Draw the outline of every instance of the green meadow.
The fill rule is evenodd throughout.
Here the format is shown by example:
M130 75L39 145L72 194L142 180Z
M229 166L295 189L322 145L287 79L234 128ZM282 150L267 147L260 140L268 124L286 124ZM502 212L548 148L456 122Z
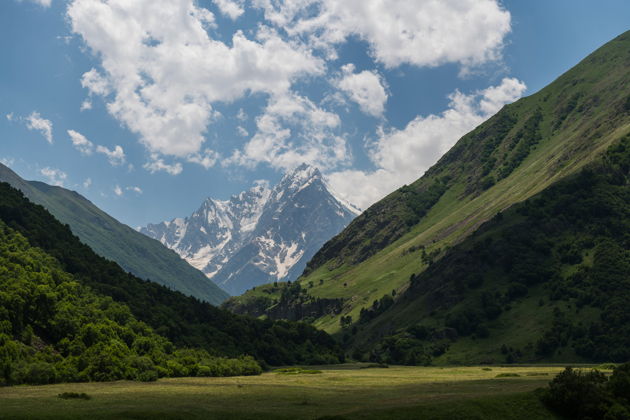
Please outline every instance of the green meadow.
M19 386L0 388L0 418L101 418L134 419L146 418L297 419L333 418L338 419L522 419L555 418L540 402L532 391L547 384L563 368L558 366L462 367L412 367L392 366L385 368L367 364L349 364L311 368L307 370L268 372L258 376L219 378L170 378L147 383L124 381L100 383L81 383L38 386ZM62 393L85 393L90 398L59 398Z

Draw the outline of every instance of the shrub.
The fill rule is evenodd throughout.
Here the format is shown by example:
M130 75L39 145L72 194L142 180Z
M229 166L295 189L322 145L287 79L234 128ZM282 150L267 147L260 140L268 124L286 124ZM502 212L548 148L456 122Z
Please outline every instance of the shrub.
M605 413L605 404L607 401L606 379L605 375L595 369L589 372L582 372L568 367L550 382L549 388L542 396L543 402L559 414L572 419L595 418L602 418Z
M56 373L54 368L51 364L44 362L35 362L28 365L26 365L22 373L23 375L22 379L24 383L32 384L37 385L49 384L55 382L56 377Z
M58 394L58 397L64 399L80 399L87 400L92 399L90 398L92 397L85 393L67 392L62 393Z
M147 370L149 371L144 371L138 374L136 378L139 381L146 382L150 382L157 381L158 379L158 375L157 371L153 370Z
M516 373L501 373L494 376L497 378L515 377L519 377L522 376Z

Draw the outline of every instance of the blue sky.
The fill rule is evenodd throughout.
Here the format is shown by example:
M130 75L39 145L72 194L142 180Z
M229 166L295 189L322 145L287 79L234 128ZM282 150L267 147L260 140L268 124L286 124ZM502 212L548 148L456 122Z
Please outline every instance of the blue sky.
M260 178L275 183L285 171L305 161L320 167L336 192L363 208L398 187L417 178L462 135L508 103L539 90L605 42L629 29L630 1L534 0L523 1L465 0L454 2L407 0L299 0L135 0L1 0L0 9L0 159L24 178L56 183L75 190L131 227L189 214L208 196L224 199L247 188Z

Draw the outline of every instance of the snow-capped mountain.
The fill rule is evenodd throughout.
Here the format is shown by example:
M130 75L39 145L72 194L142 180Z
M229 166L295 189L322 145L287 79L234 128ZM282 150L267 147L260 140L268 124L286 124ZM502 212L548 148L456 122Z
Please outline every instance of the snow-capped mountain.
M283 177L272 190L267 183L259 182L250 189L223 201L209 198L191 216L157 224L150 224L139 231L158 240L178 253L192 265L203 272L217 284L233 295L237 295L254 286L275 281L294 281L302 272L307 262L324 243L342 230L360 212L355 207L337 198L325 182L319 170L305 163Z

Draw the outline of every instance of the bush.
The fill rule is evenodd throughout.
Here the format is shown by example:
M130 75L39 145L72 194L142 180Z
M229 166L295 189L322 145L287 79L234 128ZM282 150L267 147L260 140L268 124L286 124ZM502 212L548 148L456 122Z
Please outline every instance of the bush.
M557 375L549 384L549 388L542 396L543 402L559 414L572 419L599 418L603 418L606 410L605 407L608 400L608 393L606 387L607 380L605 375L595 369L589 372L583 372L567 367L564 371Z
M494 376L497 378L515 377L519 377L522 376L516 373L501 373Z
M623 401L630 406L630 363L626 363L615 368L611 377L608 383L608 387L613 395L615 397Z
M158 375L157 371L153 370L147 370L149 371L144 371L138 374L136 379L139 381L146 382L153 382L158 380Z
M22 373L22 381L29 384L40 385L49 384L55 382L56 378L56 373L54 368L51 364L44 362L35 362L28 365L26 365Z
M80 399L87 400L92 399L90 398L92 397L85 393L67 392L62 393L58 394L58 397L64 399Z

